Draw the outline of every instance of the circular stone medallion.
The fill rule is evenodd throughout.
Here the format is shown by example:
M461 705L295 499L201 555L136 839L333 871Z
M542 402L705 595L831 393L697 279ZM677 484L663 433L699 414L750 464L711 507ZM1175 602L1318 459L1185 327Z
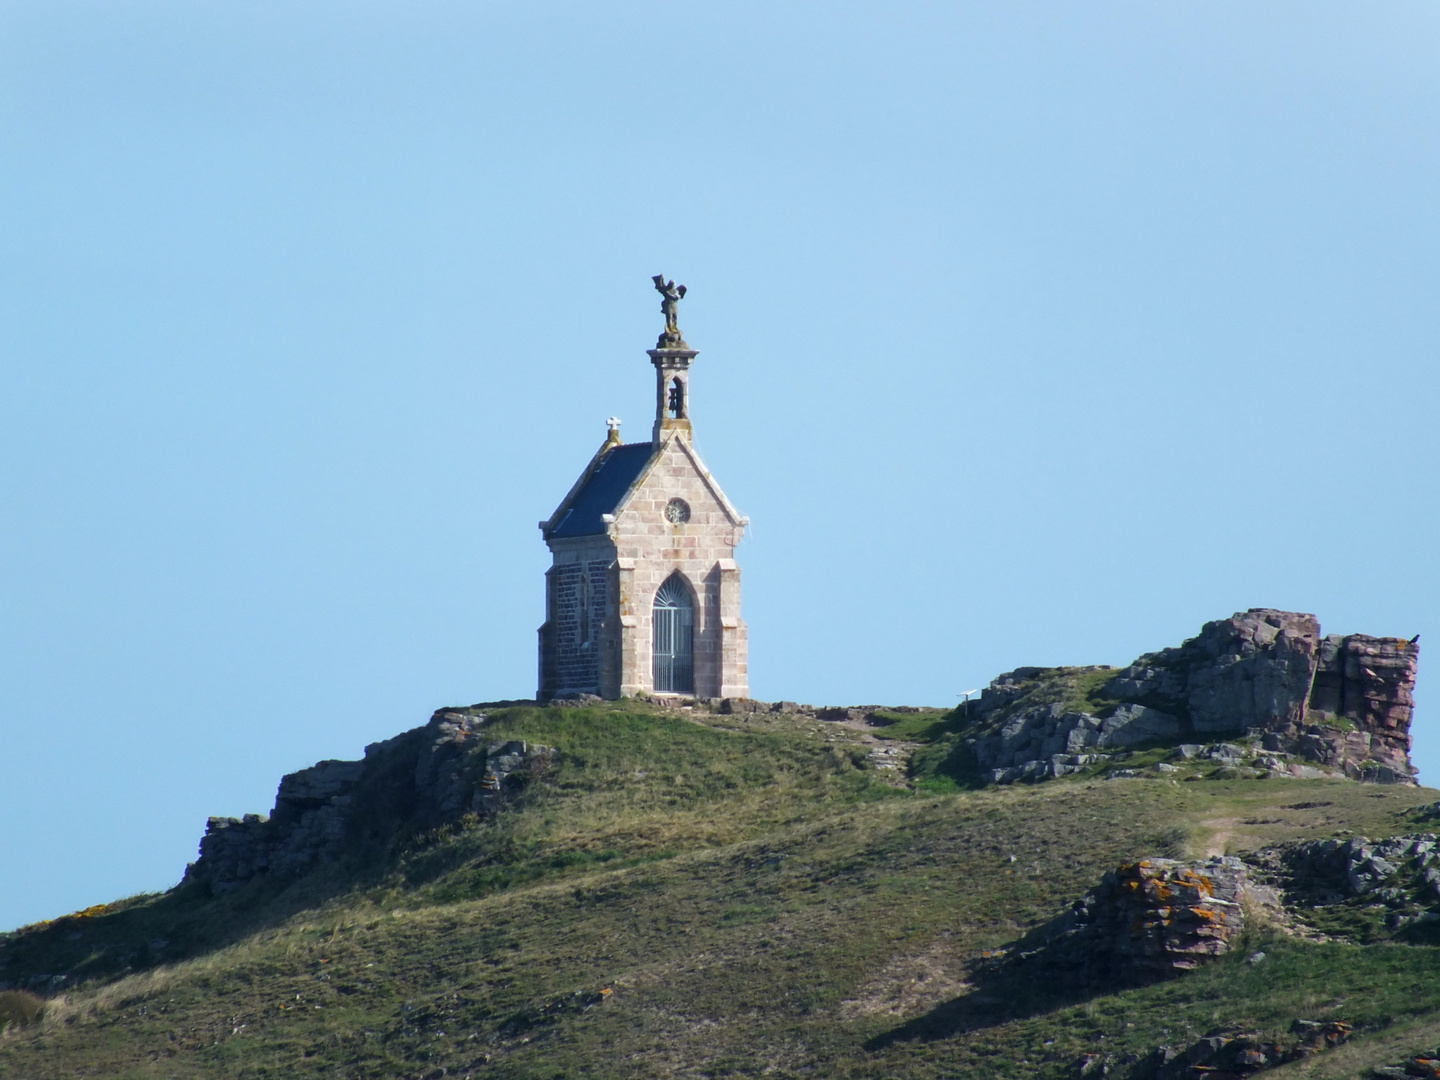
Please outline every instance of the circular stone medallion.
M687 522L690 518L690 507L683 499L673 498L667 504L664 510L664 515L667 521L673 524L681 524Z

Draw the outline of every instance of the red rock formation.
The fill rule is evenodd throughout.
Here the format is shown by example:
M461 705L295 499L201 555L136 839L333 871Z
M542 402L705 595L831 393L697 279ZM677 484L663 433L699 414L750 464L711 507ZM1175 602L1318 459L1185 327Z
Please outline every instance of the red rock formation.
M1000 964L1038 964L1063 977L1097 985L1120 985L1150 982L1184 972L1229 950L1244 930L1247 905L1279 903L1271 891L1251 884L1246 866L1238 859L1220 856L1193 864L1155 857L1119 867L1061 917L1031 933Z
M1307 719L1322 724L1328 720L1347 720L1368 737L1366 749L1370 758L1403 772L1409 772L1410 727L1414 705L1413 690L1418 668L1418 643L1398 638L1380 638L1358 634L1345 637L1330 635L1322 644Z
M1414 783L1409 757L1414 685L1418 666L1418 643L1398 638L1381 638L1360 634L1319 638L1320 625L1313 615L1253 608L1210 623L1181 646L1142 656L1107 684L1104 692L1118 699L1154 705L1183 717L1191 734L1198 738L1224 733L1264 735L1266 749L1300 755L1356 778L1391 783Z

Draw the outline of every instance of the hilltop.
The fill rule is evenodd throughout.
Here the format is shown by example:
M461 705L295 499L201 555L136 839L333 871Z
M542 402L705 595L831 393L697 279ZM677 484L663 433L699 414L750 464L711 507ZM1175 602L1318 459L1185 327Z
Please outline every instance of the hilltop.
M14 1014L0 1043L0 1076L190 1077L1141 1076L1350 1076L1403 1061L1440 1041L1438 793L1418 786L1389 741L1362 760L1336 751L1373 734L1343 712L1312 709L1314 679L1286 744L1270 722L1204 733L1207 678L1191 643L1124 668L1027 668L998 677L981 700L958 709L815 708L742 702L495 703L440 710L426 724L370 748L363 763L327 762L284 779L269 818L211 819L200 858L173 891L123 900L0 937L0 973L16 1010L21 989L45 998L39 1018ZM1274 658L1280 633L1243 660L1252 677ZM1153 931L1127 940L1128 911ZM1215 923L1180 931L1197 911Z

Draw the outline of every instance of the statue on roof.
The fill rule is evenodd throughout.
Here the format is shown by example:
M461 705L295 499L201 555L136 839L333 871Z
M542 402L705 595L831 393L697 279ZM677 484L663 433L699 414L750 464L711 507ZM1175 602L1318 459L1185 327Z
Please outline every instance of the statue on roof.
M676 286L673 280L667 282L663 275L653 275L654 288L662 294L662 312L665 318L665 329L658 343L658 348L686 348L683 338L678 326L678 303L686 294L686 286L682 285Z

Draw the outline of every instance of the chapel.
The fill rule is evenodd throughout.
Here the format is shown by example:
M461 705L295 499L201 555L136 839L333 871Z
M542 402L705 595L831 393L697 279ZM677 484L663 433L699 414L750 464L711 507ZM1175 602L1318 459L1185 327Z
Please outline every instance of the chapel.
M747 629L740 615L740 571L733 554L749 521L737 512L696 453L691 419L690 371L697 352L686 343L678 327L678 303L687 290L660 275L654 278L666 326L649 355L656 377L656 413L650 441L623 444L618 419L607 420L607 438L553 514L539 525L554 560L546 575L546 620L539 630L539 700L591 694L613 699L642 693L703 698L748 698Z

